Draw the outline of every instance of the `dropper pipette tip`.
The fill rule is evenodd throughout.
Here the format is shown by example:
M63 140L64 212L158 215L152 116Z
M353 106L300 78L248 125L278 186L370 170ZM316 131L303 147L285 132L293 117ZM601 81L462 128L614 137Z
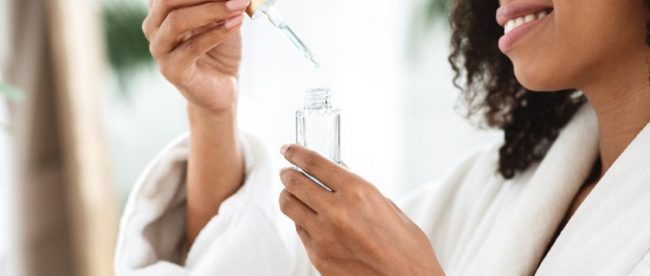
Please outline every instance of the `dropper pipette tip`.
M321 65L314 55L311 55L309 58L309 59L314 67L315 69L319 69L321 66Z
M320 64L316 58L310 50L285 21L277 26L299 52L301 52L304 57L310 61L315 68L319 68Z

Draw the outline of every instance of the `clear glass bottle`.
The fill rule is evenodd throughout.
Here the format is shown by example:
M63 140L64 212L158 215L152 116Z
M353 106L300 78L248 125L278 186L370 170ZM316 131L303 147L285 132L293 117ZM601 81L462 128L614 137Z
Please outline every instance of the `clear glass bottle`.
M305 98L304 109L296 111L296 143L315 151L321 155L328 158L338 164L342 164L341 159L340 126L340 110L333 108L331 101L330 90L326 88L314 88L306 91ZM318 185L329 192L333 192L333 190L312 176L298 168L305 175Z
M305 98L304 109L296 112L296 143L315 151L335 162L341 165L340 118L340 110L332 107L330 90L326 88L314 88L306 91Z

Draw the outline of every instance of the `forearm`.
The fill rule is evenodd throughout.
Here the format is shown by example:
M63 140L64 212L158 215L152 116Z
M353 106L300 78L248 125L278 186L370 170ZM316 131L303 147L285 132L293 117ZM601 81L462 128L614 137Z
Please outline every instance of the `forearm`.
M191 133L190 137L190 150L187 174L187 217L186 228L187 242L191 245L200 231L212 217L216 215L222 202L236 192L243 183L245 178L243 154L239 144L236 123L236 107L219 113L207 111L189 104L188 113Z

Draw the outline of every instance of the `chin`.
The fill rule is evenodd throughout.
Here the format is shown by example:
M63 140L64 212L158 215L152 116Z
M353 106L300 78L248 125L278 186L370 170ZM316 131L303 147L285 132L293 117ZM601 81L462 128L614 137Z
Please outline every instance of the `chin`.
M565 83L564 77L560 74L564 70L549 70L542 68L538 68L535 66L519 66L515 65L514 70L515 76L519 83L525 88L532 91L557 91L570 89Z

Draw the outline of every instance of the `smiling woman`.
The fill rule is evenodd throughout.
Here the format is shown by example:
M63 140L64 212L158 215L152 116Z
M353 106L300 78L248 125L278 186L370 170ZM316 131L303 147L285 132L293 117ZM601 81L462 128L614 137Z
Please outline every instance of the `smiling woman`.
M187 100L191 134L180 138L161 154L145 172L134 189L124 215L117 253L117 270L119 274L156 273L231 275L592 275L650 275L650 200L650 85L647 81L648 69L647 21L650 17L645 1L589 0L457 0L451 4L452 50L449 59L470 114L504 133L504 141L478 147L438 179L394 204L370 181L302 146L285 144L278 152L293 166L279 171L272 169L267 152L256 137L238 132L236 115L241 37L238 30L247 0L220 2L196 0L153 1L143 27L162 72ZM326 192L301 172L306 173L332 189ZM243 260L255 255L255 266Z

